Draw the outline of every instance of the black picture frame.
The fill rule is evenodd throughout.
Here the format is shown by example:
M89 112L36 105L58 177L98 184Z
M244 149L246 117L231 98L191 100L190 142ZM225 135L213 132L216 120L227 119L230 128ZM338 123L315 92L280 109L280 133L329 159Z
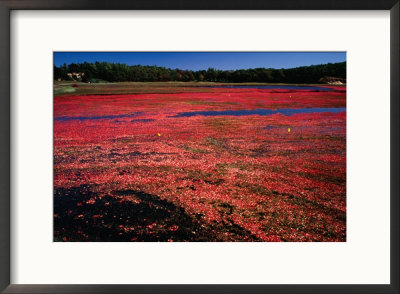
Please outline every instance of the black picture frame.
M257 0L209 0L195 1L173 0L137 0L133 1L121 0L0 0L0 130L2 137L0 142L0 290L4 293L175 293L275 293L399 293L399 150L399 99L399 9L399 0L338 0L334 1L308 0L269 0L265 1ZM391 161L390 174L391 205L390 212L391 235L390 242L390 285L296 285L292 284L278 285L139 285L50 285L38 284L32 285L10 284L10 194L11 167L10 162L10 96L10 10L76 10L114 10L118 9L147 10L299 10L386 10L390 11L390 101L391 105L390 116L390 146L391 150L390 155Z

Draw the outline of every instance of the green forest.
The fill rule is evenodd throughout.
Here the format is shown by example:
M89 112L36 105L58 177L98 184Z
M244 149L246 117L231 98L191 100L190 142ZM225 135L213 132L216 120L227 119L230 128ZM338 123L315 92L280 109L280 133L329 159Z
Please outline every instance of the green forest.
M68 65L54 66L54 80L75 80L85 82L141 82L194 81L225 82L242 83L249 82L272 83L325 83L327 77L332 77L344 80L346 79L346 62L324 64L299 67L287 69L261 68L230 70L220 70L212 68L197 71L165 68L166 67L135 65L131 66L119 63L98 62L92 63L85 62L77 64L73 63Z

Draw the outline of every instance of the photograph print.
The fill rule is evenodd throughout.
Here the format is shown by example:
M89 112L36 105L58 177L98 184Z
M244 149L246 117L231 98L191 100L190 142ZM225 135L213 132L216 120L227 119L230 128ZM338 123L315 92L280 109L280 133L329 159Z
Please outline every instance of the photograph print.
M53 242L346 242L346 52L54 52L53 83L53 129Z

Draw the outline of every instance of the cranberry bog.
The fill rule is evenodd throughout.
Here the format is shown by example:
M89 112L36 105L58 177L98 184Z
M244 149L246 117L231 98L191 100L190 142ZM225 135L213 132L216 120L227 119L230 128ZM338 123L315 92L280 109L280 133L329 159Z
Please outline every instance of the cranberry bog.
M110 241L114 242L149 241L270 241L306 242L310 241L337 242L346 241L346 88L326 86L306 88L218 87L194 87L172 86L162 93L151 93L152 84L147 83L147 93L129 94L90 93L66 93L54 96L54 241Z

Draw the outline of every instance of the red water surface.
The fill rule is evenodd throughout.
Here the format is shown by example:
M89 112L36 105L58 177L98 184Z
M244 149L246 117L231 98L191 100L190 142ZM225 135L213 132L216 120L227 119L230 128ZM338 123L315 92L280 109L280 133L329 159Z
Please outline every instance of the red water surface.
M211 92L197 93L121 95L62 96L54 98L54 216L55 226L54 237L57 241L346 241L346 112L332 113L328 112L286 115L207 116L173 117L182 112L267 109L304 108L346 108L346 93L344 87L336 87L333 92L251 89L215 89Z

